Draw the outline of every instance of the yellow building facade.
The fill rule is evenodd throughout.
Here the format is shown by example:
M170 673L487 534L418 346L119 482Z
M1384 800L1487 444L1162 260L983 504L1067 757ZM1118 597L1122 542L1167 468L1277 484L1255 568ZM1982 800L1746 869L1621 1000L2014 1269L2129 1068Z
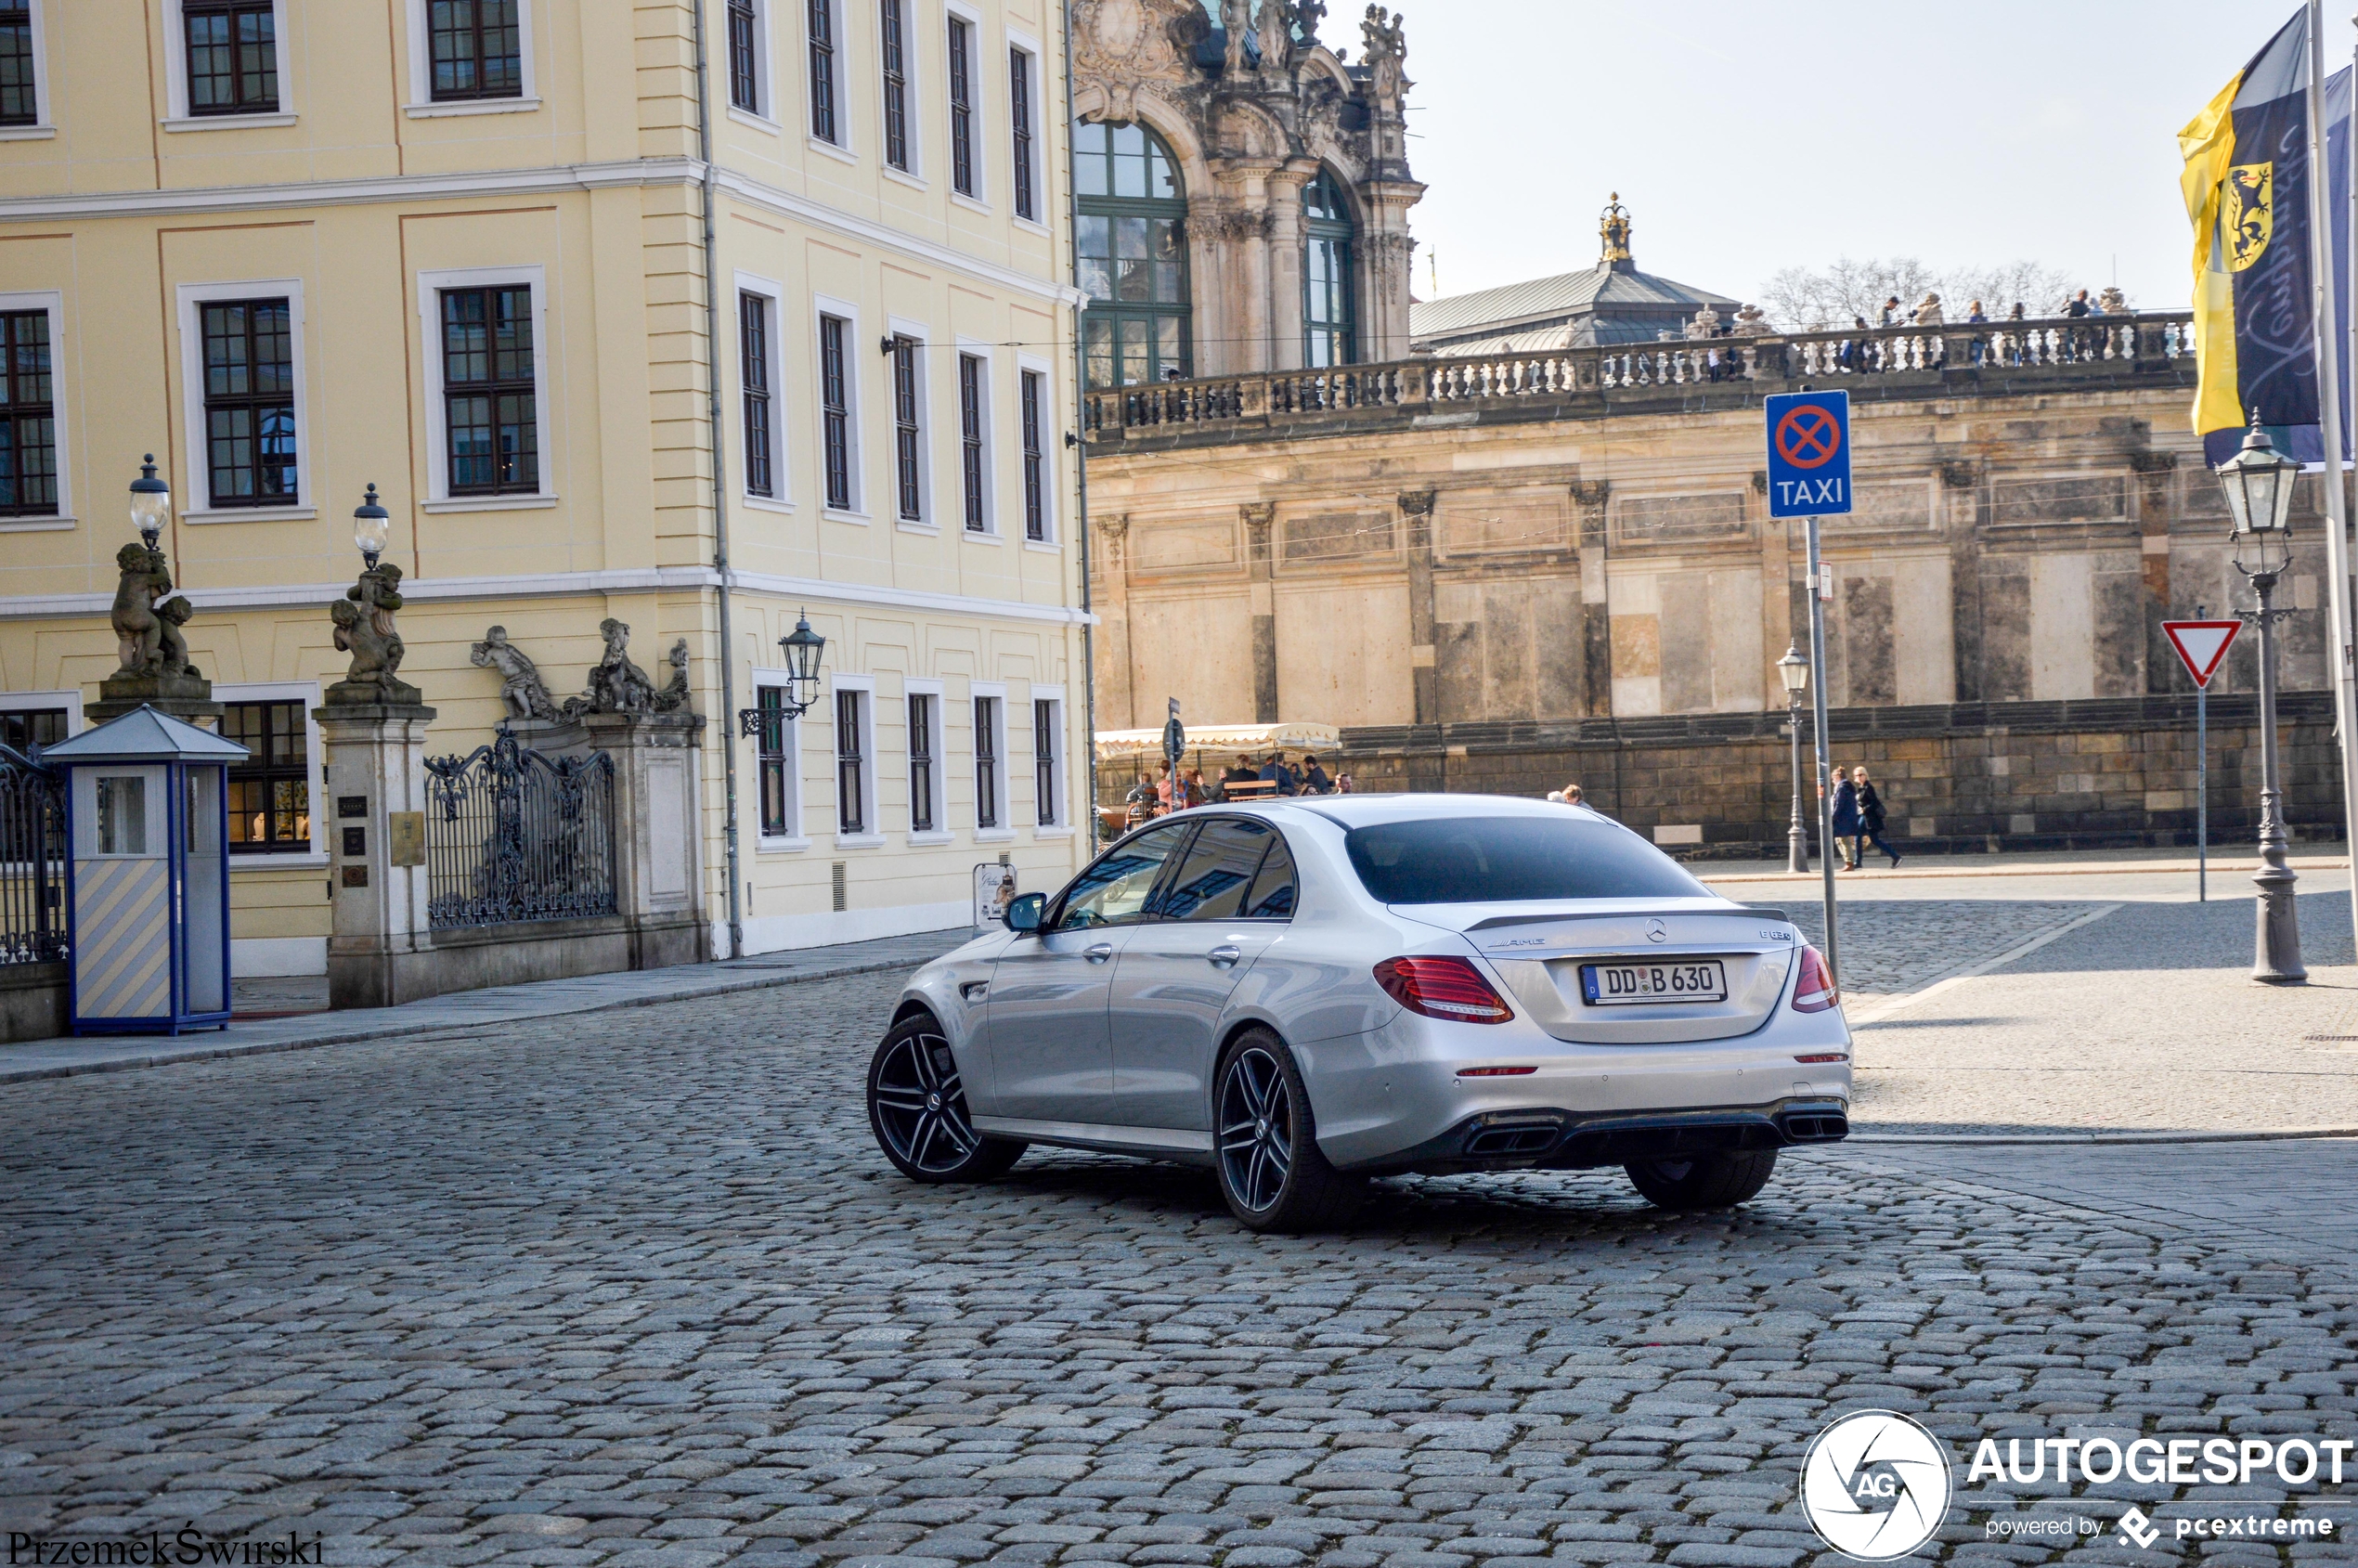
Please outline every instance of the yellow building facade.
M472 750L502 717L501 677L469 653L498 624L562 697L580 689L612 616L651 670L683 638L703 734L704 866L717 953L766 951L964 924L980 863L1012 862L1023 888L1054 887L1088 853L1083 584L1076 486L1062 20L1047 0L0 0L0 325L8 334L0 483L0 740L45 741L71 733L117 657L108 616L140 454L151 451L175 499L163 546L188 601L190 655L258 756L233 794L233 933L240 973L300 975L324 968L330 856L312 707L343 668L327 610L357 569L350 515L371 483L393 515L388 558L405 573L404 675L438 711L431 754ZM778 643L803 613L827 640L817 702L798 722L744 737L735 716L784 678Z

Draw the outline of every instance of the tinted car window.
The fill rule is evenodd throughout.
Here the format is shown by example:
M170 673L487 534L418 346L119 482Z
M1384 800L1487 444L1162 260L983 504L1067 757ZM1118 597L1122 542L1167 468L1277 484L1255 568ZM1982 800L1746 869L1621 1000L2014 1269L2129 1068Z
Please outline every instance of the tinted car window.
M1276 835L1267 823L1245 819L1215 819L1203 826L1160 900L1158 911L1166 918L1204 921L1238 919L1254 878Z
M1069 930L1137 920L1167 859L1194 823L1185 822L1156 827L1111 849L1077 877L1063 896L1053 929Z
M1349 859L1364 885L1380 902L1406 904L1709 896L1707 889L1677 863L1624 829L1566 811L1562 816L1445 819L1388 823L1350 830L1345 836Z
M1298 900L1298 885L1294 863L1283 837L1272 835L1273 840L1242 911L1247 919L1287 919L1294 913Z

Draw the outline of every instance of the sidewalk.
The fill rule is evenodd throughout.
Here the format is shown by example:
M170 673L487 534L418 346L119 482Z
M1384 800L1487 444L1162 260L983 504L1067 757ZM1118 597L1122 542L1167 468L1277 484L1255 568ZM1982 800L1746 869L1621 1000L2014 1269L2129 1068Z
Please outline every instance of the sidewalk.
M319 1012L234 1022L226 1029L180 1036L67 1037L0 1047L0 1083L303 1049L356 1042L419 1035L701 998L871 972L913 969L972 939L971 929L961 928L755 956L740 960L517 985L451 994L384 1009Z

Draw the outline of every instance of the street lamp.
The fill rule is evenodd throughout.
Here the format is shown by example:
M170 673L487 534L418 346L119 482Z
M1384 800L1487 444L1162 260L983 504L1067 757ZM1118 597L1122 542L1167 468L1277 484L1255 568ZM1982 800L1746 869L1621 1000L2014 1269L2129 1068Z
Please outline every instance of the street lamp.
M2238 612L2240 618L2258 627L2262 773L2259 838L2262 866L2253 878L2259 889L2254 980L2279 985L2305 981L2293 890L2299 877L2287 865L2278 777L2274 622L2287 612L2273 609L2272 595L2290 559L2289 518L2299 465L2274 449L2254 408L2249 430L2238 452L2217 469L2233 518L2230 538L2234 565L2249 579L2258 602L2258 610ZM2339 483L2339 474L2329 473L2328 483Z
M170 511L170 495L168 484L158 476L152 453L144 456L141 475L130 485L130 516L148 548L152 551L158 548L161 533Z
M369 571L374 570L388 540L390 514L380 503L376 487L371 482L367 487L364 502L354 512L354 538Z
M1809 681L1809 661L1798 653L1797 644L1789 643L1788 653L1778 661L1778 672L1788 697L1791 743L1792 807L1789 829L1789 870L1797 873L1808 872L1807 832L1804 825L1801 740L1799 720L1801 705Z
M817 702L819 683L818 677L825 639L811 629L805 612L799 617L795 630L780 640L779 645L786 656L787 683L776 706L742 709L739 713L740 734L746 737L760 736L765 721L799 717Z

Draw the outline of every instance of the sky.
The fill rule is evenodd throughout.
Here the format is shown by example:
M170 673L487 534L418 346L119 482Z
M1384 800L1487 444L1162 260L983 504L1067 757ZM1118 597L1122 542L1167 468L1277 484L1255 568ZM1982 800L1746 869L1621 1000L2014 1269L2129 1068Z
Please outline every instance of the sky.
M2297 8L2294 0L1988 0L1967 6L1858 0L1392 0L1406 16L1412 171L1430 189L1412 213L1418 298L1459 293L1594 266L1599 212L1616 189L1634 218L1633 254L1642 270L1747 300L1781 267L1903 253L1945 269L2030 259L2064 269L2092 290L2116 280L2141 307L2183 309L2190 294L2190 244L2175 135ZM2326 44L2343 64L2358 43L2348 2L2327 6ZM1337 5L1321 32L1357 58L1357 7Z

